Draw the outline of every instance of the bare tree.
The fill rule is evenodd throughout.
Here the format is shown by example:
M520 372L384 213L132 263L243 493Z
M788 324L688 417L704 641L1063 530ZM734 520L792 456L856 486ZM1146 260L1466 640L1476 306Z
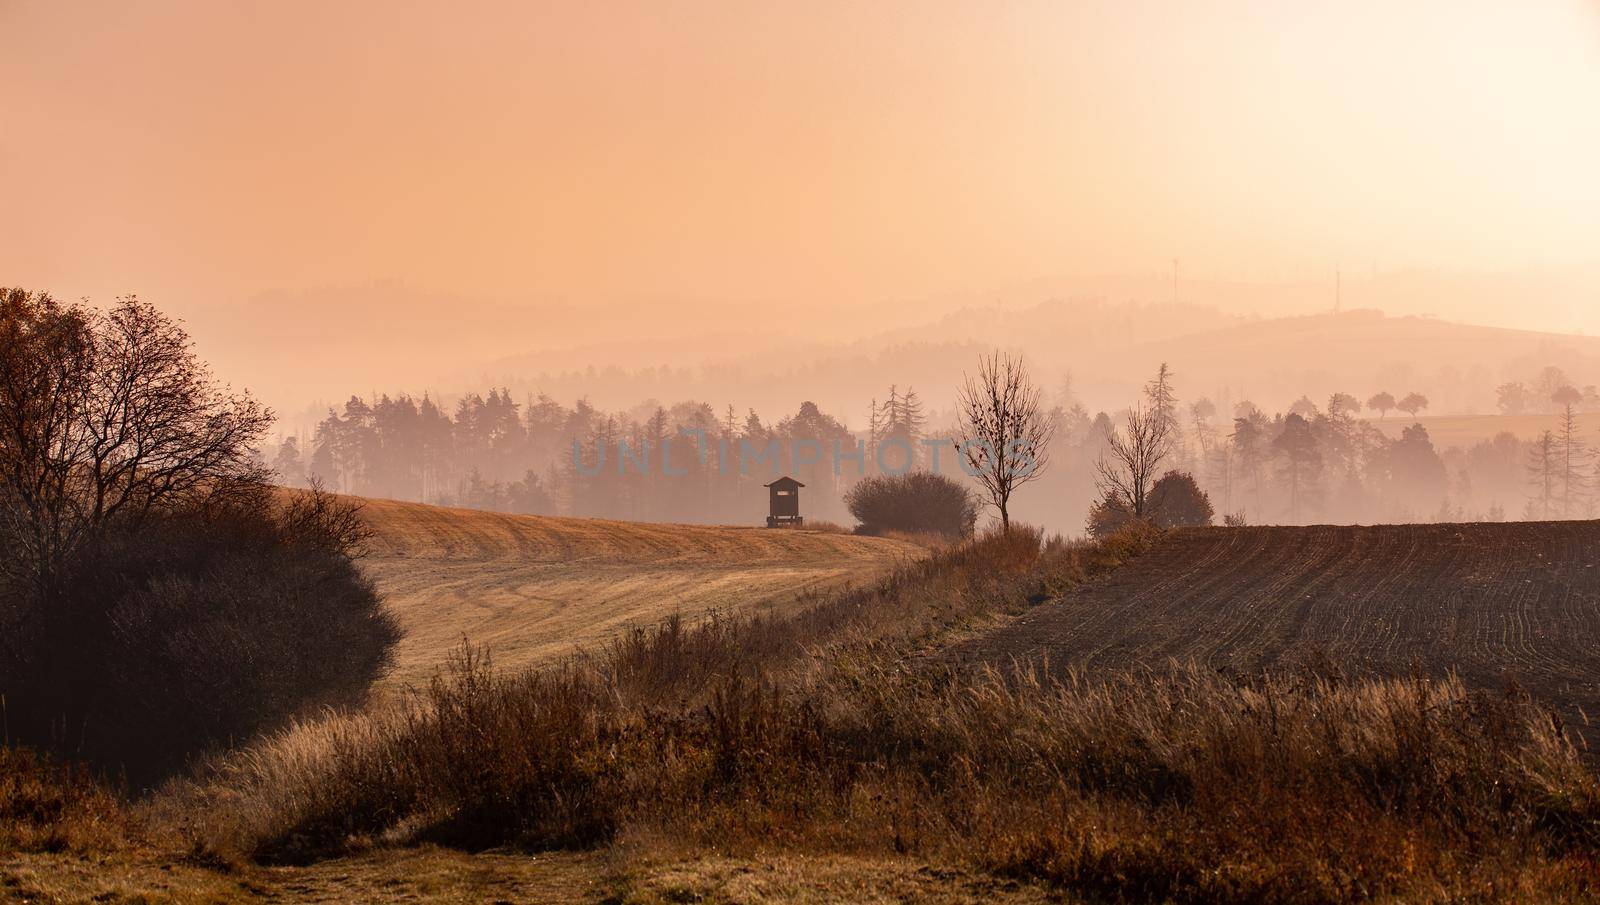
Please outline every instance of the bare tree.
M999 511L1003 530L1009 531L1009 499L1018 487L1040 477L1048 463L1049 446L1055 422L1044 414L1039 388L1032 381L1021 358L997 353L980 359L978 375L966 375L959 397L961 435L959 450L967 472L978 479L989 502Z
M1139 519L1148 516L1149 493L1158 476L1158 471L1168 452L1167 420L1154 409L1146 409L1141 404L1128 412L1122 430L1112 430L1107 439L1106 452L1097 463L1097 486L1108 505L1119 506Z
M104 313L81 305L62 305L45 294L0 288L0 404L0 534L12 548L0 567L45 591L67 558L114 521L135 526L154 512L197 495L262 481L266 472L252 454L273 416L247 395L232 395L220 388L194 356L187 333L152 306L129 296Z

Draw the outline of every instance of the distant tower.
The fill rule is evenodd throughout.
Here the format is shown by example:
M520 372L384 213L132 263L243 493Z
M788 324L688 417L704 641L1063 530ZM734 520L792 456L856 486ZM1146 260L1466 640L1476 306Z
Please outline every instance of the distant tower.
M1341 314L1342 304L1342 268L1336 266L1336 294L1335 315Z
M784 476L765 486L769 489L769 516L766 523L769 528L792 526L797 527L803 525L803 518L799 512L798 490L806 485L790 477Z

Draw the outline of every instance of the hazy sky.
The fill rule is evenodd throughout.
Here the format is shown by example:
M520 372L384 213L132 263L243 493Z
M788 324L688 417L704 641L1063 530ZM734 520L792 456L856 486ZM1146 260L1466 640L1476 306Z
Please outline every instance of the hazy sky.
M1162 272L1178 257L1187 271L1229 280L1301 280L1346 271L1538 272L1590 266L1600 257L1600 3L1595 0L1104 1L1100 2L508 2L0 2L0 279L77 296L136 291L189 312L234 305L265 290L365 285L374 280L498 300L558 300L576 310L678 312L694 320L737 300L804 302L844 320L845 305L972 291L1059 275ZM1600 332L1600 285L1585 304L1566 296L1555 307L1457 310L1447 297L1425 307L1443 316ZM560 333L561 323L517 325Z

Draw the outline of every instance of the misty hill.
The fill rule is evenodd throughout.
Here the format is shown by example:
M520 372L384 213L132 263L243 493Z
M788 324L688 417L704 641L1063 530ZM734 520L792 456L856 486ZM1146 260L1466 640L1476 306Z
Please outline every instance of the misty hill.
M962 371L983 347L1026 350L1051 388L1071 370L1085 404L1098 409L1120 407L1162 354L1173 357L1189 395L1254 394L1262 407L1277 408L1304 393L1322 397L1330 386L1365 397L1378 383L1418 381L1412 388L1432 397L1431 413L1491 410L1492 386L1455 387L1446 368L1527 381L1547 362L1565 368L1579 384L1600 383L1594 340L1570 334L1474 327L1428 317L1435 310L1502 320L1513 309L1518 323L1571 323L1551 313L1588 308L1596 273L1553 278L1405 273L1343 278L1344 316L1332 318L1335 299L1333 280L1259 282L1182 278L1177 305L1170 274L1036 280L993 290L858 304L834 298L798 304L661 299L603 301L551 296L489 298L387 282L267 293L233 304L179 307L223 380L252 390L290 420L318 417L326 405L381 388L445 397L491 385L508 385L519 398L541 389L569 403L584 395L601 408L628 407L651 395L666 403L690 397L774 415L809 399L858 424L868 399L892 383L915 385L933 407L945 407ZM1377 342L1373 351L1345 357L1343 350L1364 339Z
M1321 405L1332 392L1350 392L1362 399L1379 390L1401 393L1417 390L1430 397L1432 413L1493 411L1495 386L1510 380L1532 381L1543 366L1558 365L1581 385L1600 381L1600 338L1461 324L1425 317L1388 317L1380 312L1364 310L1333 314L1245 321L1219 329L1138 344L1123 352L1135 361L1169 361L1191 389L1190 394L1222 395L1226 388L1234 399L1249 398L1268 408L1280 408L1304 393Z
M785 342L781 335L721 334L657 347L656 364L629 366L651 350L640 343L595 344L562 352L529 354L495 361L481 375L518 393L541 391L563 399L586 396L602 407L631 405L648 396L667 402L688 398L782 413L809 399L858 427L869 397L893 384L915 386L935 412L950 406L962 374L983 350L999 347L1024 351L1044 384L1054 389L1070 374L1074 392L1089 408L1114 410L1127 404L1160 361L1173 365L1184 397L1232 402L1247 398L1268 409L1281 409L1303 394L1322 404L1336 390L1364 398L1380 390L1428 395L1432 414L1493 411L1495 386L1512 379L1531 382L1545 365L1561 366L1579 386L1600 381L1600 338L1461 324L1428 317L1393 317L1371 310L1276 318L1240 317L1202 306L1089 301L1050 301L1026 307L977 306L847 343Z

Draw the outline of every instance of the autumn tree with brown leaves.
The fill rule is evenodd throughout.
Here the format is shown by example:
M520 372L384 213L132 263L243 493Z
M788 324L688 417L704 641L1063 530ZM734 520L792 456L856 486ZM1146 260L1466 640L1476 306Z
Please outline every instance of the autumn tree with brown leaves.
M216 384L179 324L133 297L101 310L20 290L0 290L0 551L0 698L9 740L93 763L138 783L156 782L204 751L231 744L326 707L359 706L391 662L401 628L354 560L367 533L356 504L313 489L286 496L270 485L255 448L272 417L258 402Z
M271 422L271 413L247 395L233 395L216 385L206 367L194 357L188 336L179 325L136 297L124 298L107 311L58 302L46 294L0 288L0 418L0 533L11 547L0 568L43 591L54 578L65 560L114 521L135 526L154 512L202 492L224 492L231 483L259 483L266 474L251 452Z

